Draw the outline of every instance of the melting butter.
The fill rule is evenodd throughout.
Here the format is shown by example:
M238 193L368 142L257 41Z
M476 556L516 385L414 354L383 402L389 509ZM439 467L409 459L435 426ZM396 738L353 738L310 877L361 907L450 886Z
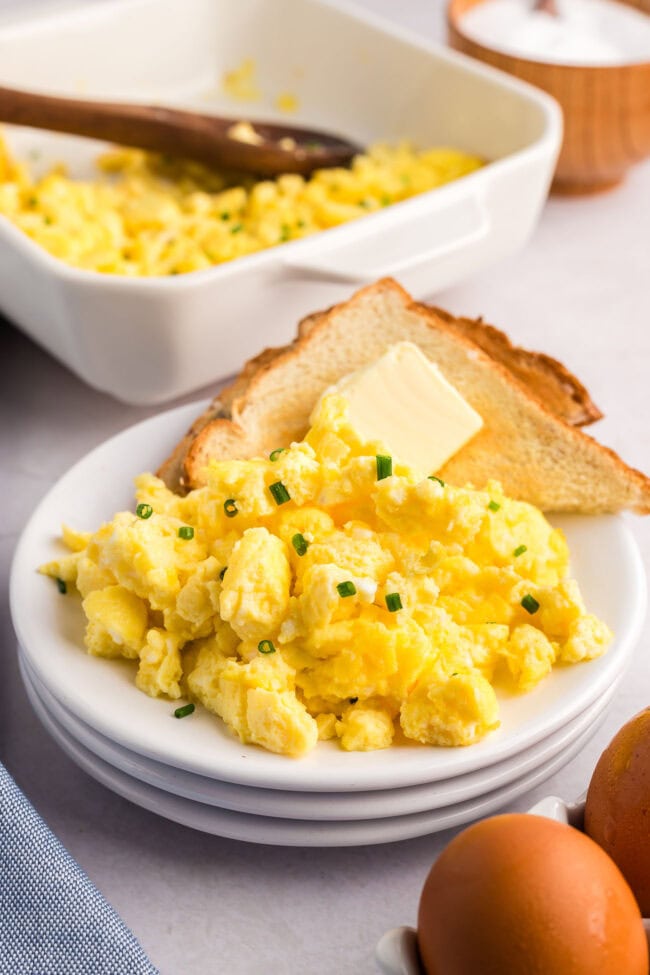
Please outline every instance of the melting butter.
M384 355L369 365L343 378L333 388L348 400L350 421L362 439L384 443L394 456L424 474L435 473L481 429L484 421L444 376L438 366L426 357L419 347L409 342L400 342L390 347Z

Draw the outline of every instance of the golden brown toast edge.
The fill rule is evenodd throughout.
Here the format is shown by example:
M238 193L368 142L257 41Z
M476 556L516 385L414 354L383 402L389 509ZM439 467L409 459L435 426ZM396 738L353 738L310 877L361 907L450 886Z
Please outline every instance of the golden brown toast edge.
M194 472L204 467L210 458L208 445L216 424L220 427L219 434L227 447L224 451L225 456L245 457L256 451L254 436L249 442L247 434L238 421L247 404L253 400L260 377L280 362L286 363L293 356L303 354L310 344L310 336L322 326L328 313L317 313L301 321L298 339L285 348L269 350L248 363L243 373L223 395L230 406L219 415L205 415L193 426L200 427L198 435L191 439L184 466L186 485L193 486ZM498 347L519 353L496 328L486 333L486 325L468 320L460 320L438 310L414 302L397 283L387 279L369 287L373 289L391 288L400 293L407 307L419 314L427 316L433 325L453 331L457 340L475 350L478 344L466 334L489 334L491 348ZM633 481L636 489L645 499L635 504L636 509L644 512L650 509L650 481L641 473L630 468L613 452L592 441L599 450L605 451L618 466L618 471ZM491 365L501 373L501 380L518 386L542 410L555 419L555 415L514 376L513 370L488 355ZM555 360L533 353L534 357L543 359L552 374L567 377L572 399L574 390L578 391L578 401L584 388ZM349 305L370 289L364 289L342 305ZM578 431L573 431L577 435L592 440ZM591 403L585 389L586 400ZM591 413L598 411L592 406ZM573 429L564 422L568 430ZM454 327L460 321L462 325Z
M504 332L482 320L457 317L438 307L426 305L437 317L481 348L490 356L504 365L532 392L557 414L573 425L587 425L601 418L603 414L594 403L585 387L563 364L549 356L515 346ZM202 415L196 419L186 434L163 463L157 473L173 491L185 490L192 485L192 479L184 470L186 458L194 441L209 424L230 419L232 401L244 393L248 384L257 371L271 363L300 339L307 336L311 330L331 309L304 316L299 324L296 338L287 346L266 349L245 364L240 374L214 398Z

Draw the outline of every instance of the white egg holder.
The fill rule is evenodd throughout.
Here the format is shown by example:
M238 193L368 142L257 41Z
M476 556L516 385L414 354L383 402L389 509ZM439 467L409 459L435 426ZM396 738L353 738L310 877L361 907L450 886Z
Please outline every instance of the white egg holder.
M386 932L377 944L375 952L375 960L382 975L425 975L418 954L415 928L408 926L400 926ZM529 814L542 816L562 822L581 830L583 829L585 803L583 798L570 804L557 796L547 796L542 799L529 810ZM644 918L643 923L650 948L650 918Z

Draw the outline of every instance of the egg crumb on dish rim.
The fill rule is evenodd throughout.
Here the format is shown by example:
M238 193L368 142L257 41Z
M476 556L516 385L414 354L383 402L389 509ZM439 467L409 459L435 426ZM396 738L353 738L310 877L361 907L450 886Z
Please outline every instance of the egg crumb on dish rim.
M137 661L136 685L149 696L194 700L221 717L235 736L278 753L299 757L313 749L319 739L336 739L345 750L374 750L409 741L442 746L470 746L499 726L496 686L510 692L528 692L557 665L575 664L602 655L613 636L606 625L585 609L577 583L568 577L568 549L563 535L532 505L505 497L495 481L482 490L445 484L436 476L425 477L388 455L381 442L363 442L349 422L347 399L334 392L321 400L304 441L272 452L269 458L211 462L208 485L178 497L150 473L136 478L137 512L121 512L92 535L64 528L63 538L72 553L41 567L41 571L80 593L87 622L85 641L88 653L101 657L125 657Z
M437 187L479 169L486 161L460 150L445 147L417 150L407 143L373 146L355 158L349 168L320 169L307 179L295 174L283 175L274 180L261 180L135 149L117 148L100 156L98 177L84 180L69 177L62 165L35 179L26 166L15 159L0 138L0 213L53 256L81 269L130 277L175 275L201 270L335 227Z

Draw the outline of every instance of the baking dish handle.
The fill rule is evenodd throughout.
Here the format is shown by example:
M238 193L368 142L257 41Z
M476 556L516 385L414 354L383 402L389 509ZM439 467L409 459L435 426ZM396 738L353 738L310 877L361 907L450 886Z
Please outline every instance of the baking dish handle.
M446 207L440 207L438 203L423 213L404 210L398 217L395 212L392 225L378 233L371 218L349 226L355 233L345 235L345 240L328 241L325 236L303 242L294 254L288 253L285 258L286 265L315 275L358 283L367 283L382 277L399 275L433 261L445 259L464 247L484 240L490 232L490 219L483 201L477 196L464 196L451 201Z

